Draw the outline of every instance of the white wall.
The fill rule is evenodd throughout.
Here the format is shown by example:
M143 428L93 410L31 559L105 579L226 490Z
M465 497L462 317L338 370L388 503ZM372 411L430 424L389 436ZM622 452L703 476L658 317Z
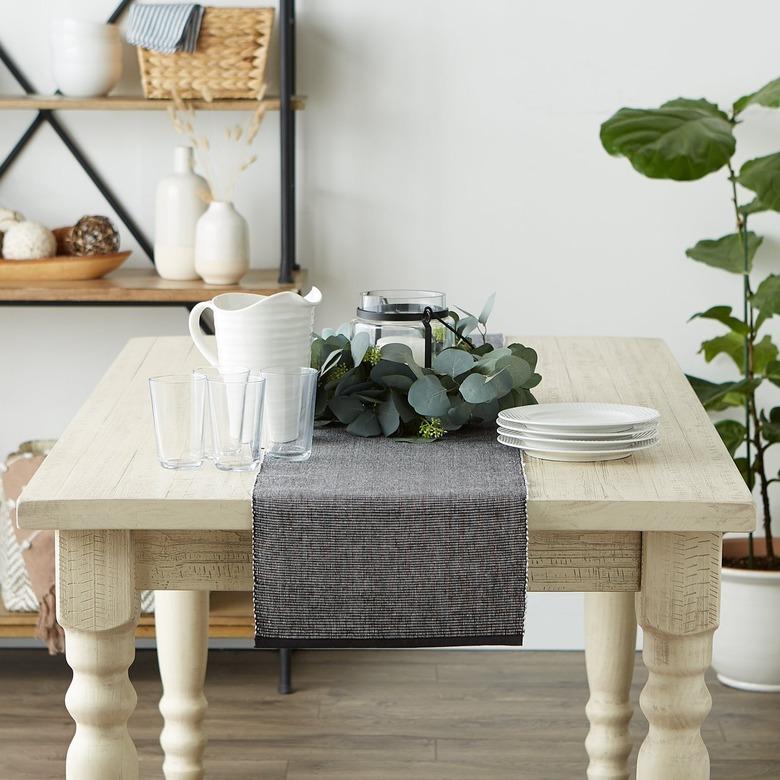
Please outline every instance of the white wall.
M621 105L651 106L680 95L729 102L779 75L767 53L775 50L780 7L756 0L744 0L738 11L724 0L657 0L651 5L623 0L523 2L515 0L396 0L393 4L352 0L299 0L300 90L311 97L301 121L300 258L326 295L318 324L331 325L350 318L359 290L373 286L430 286L448 291L451 302L477 307L494 288L500 291L492 326L504 332L660 336L668 341L685 370L726 378L728 364L705 368L696 353L699 341L715 330L704 323L685 325L686 317L711 305L738 302L739 279L686 260L682 251L702 237L716 237L731 231L727 184L722 173L688 185L643 180L625 161L607 158L598 141L598 125ZM186 332L184 310L0 308L0 453L31 436L56 436L126 339L137 334ZM150 233L153 189L176 140L164 114L67 115L64 120ZM64 224L85 213L107 213L101 199L47 129L0 185L0 202L50 224ZM40 90L51 91L43 21L59 6L99 17L109 14L113 0L3 1L0 36ZM260 161L242 183L237 203L253 224L253 264L273 266L278 256L277 121L271 117L260 135ZM533 596L529 614L529 647L577 647L582 643L579 596ZM753 109L738 132L743 158L776 150L780 115ZM760 272L776 266L779 219L760 214L754 228L769 235L756 262ZM9 148L31 115L0 113L0 149ZM5 71L0 72L0 92L16 91ZM123 92L133 88L134 70Z

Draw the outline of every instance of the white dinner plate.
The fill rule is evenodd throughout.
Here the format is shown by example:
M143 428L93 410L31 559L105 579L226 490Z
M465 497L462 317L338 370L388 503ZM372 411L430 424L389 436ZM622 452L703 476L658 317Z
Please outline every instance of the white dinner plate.
M593 441L597 442L602 440L617 441L629 441L659 434L659 424L636 426L625 431L613 432L596 432L573 430L562 428L550 429L513 423L503 420L497 420L498 424L502 431L510 435L521 436L525 435L551 441L563 439L575 439L585 441Z
M520 433L516 431L500 427L497 434L506 436L539 449L555 449L577 451L599 451L621 449L635 449L651 442L659 438L657 431L652 431L641 438L625 439L594 440L571 438L549 438L526 432Z
M650 448L658 444L658 440L656 439L635 448L592 451L574 451L558 450L550 448L537 448L521 442L512 437L501 435L497 437L500 443L506 446L523 450L528 456L540 459L555 461L572 462L591 462L621 459Z
M555 403L517 407L499 412L498 419L502 425L506 422L523 425L540 430L558 430L563 429L574 432L611 433L629 431L637 426L656 424L660 416L656 410L645 407L603 403Z

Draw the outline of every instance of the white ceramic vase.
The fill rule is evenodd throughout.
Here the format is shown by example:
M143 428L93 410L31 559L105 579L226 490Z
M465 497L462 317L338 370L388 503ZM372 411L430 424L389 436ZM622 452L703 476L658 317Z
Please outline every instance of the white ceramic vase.
M236 284L249 269L249 233L247 221L238 213L231 202L212 201L205 213L198 220L196 230L195 255L195 269L207 284L222 285Z
M172 280L191 280L199 278L195 268L195 239L197 222L207 209L209 187L205 179L193 172L193 150L186 146L176 146L174 156L174 172L159 181L156 193L154 257L157 271L162 278Z
M776 618L780 612L780 572L730 568L724 566L721 579L721 604L720 625L714 634L713 666L720 681L726 685L744 690L762 692L780 692L780 621ZM725 539L724 544L724 555L738 557L748 554L746 539ZM757 554L763 554L765 549L763 539L755 538Z

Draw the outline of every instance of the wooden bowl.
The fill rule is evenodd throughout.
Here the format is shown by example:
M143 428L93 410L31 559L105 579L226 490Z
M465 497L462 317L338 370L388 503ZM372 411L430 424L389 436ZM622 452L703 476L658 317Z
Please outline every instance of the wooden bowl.
M70 228L57 228L53 231L57 242L57 256L32 260L12 260L0 259L0 282L35 281L80 281L96 279L116 269L130 256L131 252L127 251L100 255L77 256L68 254L65 239Z

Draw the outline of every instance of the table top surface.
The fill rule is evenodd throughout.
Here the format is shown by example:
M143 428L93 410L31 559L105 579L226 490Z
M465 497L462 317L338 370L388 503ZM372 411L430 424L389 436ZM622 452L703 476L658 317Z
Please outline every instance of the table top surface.
M535 530L581 530L746 531L755 527L755 508L749 492L713 426L666 345L660 340L598 337L510 337L537 349L542 383L535 391L540 402L579 401L616 402L651 406L661 411L661 445L622 460L596 463L564 463L527 459L529 526ZM68 427L21 497L18 515L19 525L28 528L58 528L247 530L251 527L250 497L255 474L219 472L210 463L193 472L161 469L156 458L147 377L187 371L205 362L188 337L132 338Z

